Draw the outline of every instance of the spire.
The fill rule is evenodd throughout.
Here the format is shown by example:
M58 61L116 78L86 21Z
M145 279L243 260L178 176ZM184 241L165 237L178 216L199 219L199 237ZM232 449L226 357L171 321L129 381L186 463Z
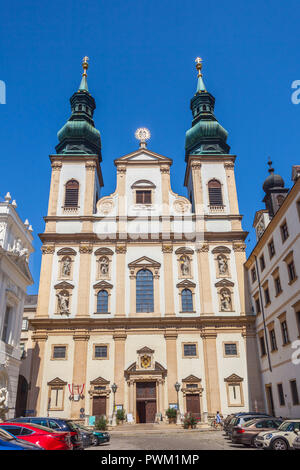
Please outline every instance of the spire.
M89 65L88 62L89 58L85 56L82 61L83 70L81 82L78 91L74 93L70 99L71 109L72 112L70 118L58 133L59 144L55 147L58 154L94 154L98 155L101 162L101 140L100 133L95 127L93 119L93 116L96 105L95 101L88 89L87 80L87 70Z
M196 68L198 72L198 77L197 88L196 93L206 92L205 84L204 83L202 77L203 76L201 72L202 68L202 58L198 57L195 59L196 67Z
M190 106L192 111L193 117L192 126L186 133L185 149L186 151L186 161L189 154L228 154L230 149L230 148L226 142L228 134L226 130L220 125L215 116L214 113L215 98L207 90L202 77L202 59L198 56L195 60L196 66L198 73L197 87L195 95L192 97Z

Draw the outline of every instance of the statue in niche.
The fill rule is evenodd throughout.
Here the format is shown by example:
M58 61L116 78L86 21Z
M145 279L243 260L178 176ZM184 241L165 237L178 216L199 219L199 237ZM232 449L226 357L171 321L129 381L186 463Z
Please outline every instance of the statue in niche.
M225 289L220 292L221 300L220 298L221 305L221 311L232 311L232 303L231 296L230 292L226 289Z
M181 266L181 272L183 276L191 275L190 274L190 261L188 257L189 256L182 256L180 259L181 263L180 268Z
M61 293L56 294L58 299L58 303L59 313L64 314L69 313L69 296L68 292L64 291L60 292Z
M228 273L228 264L227 260L225 256L220 254L217 258L219 273L220 275L224 275Z
M100 267L100 273L103 275L107 275L109 271L109 261L107 257L103 257L99 259Z
M62 272L63 276L70 276L71 270L71 259L68 257L63 259Z
M7 402L8 395L8 391L6 387L2 387L0 390L0 421L4 421L6 418L6 412L8 411Z

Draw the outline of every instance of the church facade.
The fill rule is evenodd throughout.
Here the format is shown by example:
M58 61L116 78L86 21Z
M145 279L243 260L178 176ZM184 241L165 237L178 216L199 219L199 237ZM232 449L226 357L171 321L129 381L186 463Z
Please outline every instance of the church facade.
M105 415L111 421L115 409L123 409L129 420L138 423L166 420L166 411L170 406L179 409L181 415L190 412L203 421L218 411L225 415L236 411L264 410L261 390L255 331L255 318L246 300L244 268L246 232L242 228L235 182L235 155L230 154L226 131L218 122L214 113L215 98L206 90L201 73L202 61L197 59L198 80L196 92L191 101L192 125L186 134L186 170L184 181L188 197L172 192L170 177L171 159L147 148L150 132L145 128L135 132L140 146L130 153L115 160L116 188L114 193L102 197L101 138L93 120L95 102L87 86L87 57L83 62L84 71L79 89L70 99L72 116L58 133L57 153L50 156L52 171L48 209L44 233L40 235L43 245L37 310L32 323L33 356L29 402L27 407L40 416L60 416L74 418Z

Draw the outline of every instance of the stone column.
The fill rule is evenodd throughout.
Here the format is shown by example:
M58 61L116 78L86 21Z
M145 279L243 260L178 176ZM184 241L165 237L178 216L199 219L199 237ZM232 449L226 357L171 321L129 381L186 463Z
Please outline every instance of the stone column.
M177 393L175 389L175 384L178 380L177 365L177 336L178 338L177 329L169 328L165 330L166 349L167 363L168 376L167 374L168 388L168 404L173 403L177 403Z
M246 261L246 256L245 249L246 247L244 242L242 242L233 244L233 248L235 256L235 261L237 274L238 286L240 302L240 315L246 315L245 294L246 296L245 288L246 276L244 264Z
M113 338L115 343L114 360L114 380L118 388L115 395L116 404L124 404L125 392L125 380L124 376L125 362L125 344L127 336L126 331L122 329L114 331Z
M34 410L37 416L42 416L46 415L47 411L47 404L42 403L42 396L48 396L47 392L43 387L44 363L46 343L48 336L45 330L38 330L33 332L32 337L32 341L34 345L31 362L30 381L31 385L27 404L28 408Z
M39 288L37 309L35 317L48 317L49 313L49 305L51 289L51 285L53 265L53 257L55 250L54 244L52 245L43 245L41 249L42 249L42 256L40 276L40 281Z
M87 356L88 341L90 337L86 330L77 330L73 336L74 344L73 376L73 381L71 382L75 385L80 385L85 384L84 395L86 396L87 392L86 387ZM85 408L85 402L81 399L78 401L72 401L71 406L71 419L79 419L80 415L80 408Z
M173 246L168 244L168 245L164 244L162 248L164 260L164 285L165 307L165 316L175 316L174 297L174 290L173 267Z
M205 328L203 333L201 336L203 340L204 361L205 367L205 380L206 386L207 408L208 414L216 415L216 411L221 411L221 405L219 384L218 369L218 365L216 343L217 334L215 333L214 328Z
M49 198L48 207L48 216L56 216L58 209L58 201L59 187L60 177L62 165L61 161L53 161L51 165L52 167L52 173L51 178ZM45 232L56 232L56 221L47 221L46 223Z
M125 317L126 301L126 280L127 276L126 259L126 250L127 252L126 244L118 244L116 247L116 257L117 255L116 264L116 293L117 291L116 300L116 317Z
M169 214L170 206L169 202L170 182L170 169L169 165L164 164L160 166L161 176L162 200L163 207L162 208L162 236L168 239L170 238L170 233L171 229L170 222L170 212Z
M95 182L96 162L92 160L88 160L85 164L86 172L85 185L84 204L84 208L83 212L84 216L92 216L94 211L95 186ZM91 233L93 232L93 224L91 220L84 220L82 223L82 232Z
M80 256L79 278L78 283L78 290L77 311L76 316L80 317L84 316L88 316L90 313L90 304L91 276L91 257L93 250L92 245L86 243L82 243L79 248Z

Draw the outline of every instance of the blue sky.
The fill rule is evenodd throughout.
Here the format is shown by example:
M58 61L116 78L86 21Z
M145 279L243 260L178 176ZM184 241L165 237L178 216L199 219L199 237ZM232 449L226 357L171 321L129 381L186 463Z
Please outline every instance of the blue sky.
M137 127L147 126L151 131L150 149L173 159L171 174L173 191L186 195L183 179L185 169L184 156L185 131L191 126L190 100L196 88L195 56L203 57L203 73L206 87L216 98L215 115L229 133L228 141L232 153L237 155L236 174L240 211L244 214L243 228L249 232L248 254L255 241L252 224L255 211L262 208L262 184L267 175L267 158L271 156L275 170L284 177L287 187L291 186L291 166L299 162L299 133L300 105L291 103L292 81L300 79L299 1L225 1L203 2L192 0L98 0L49 2L12 0L1 6L0 52L0 80L5 81L7 90L6 105L0 105L1 172L0 177L0 198L8 191L17 202L21 219L28 218L34 229L34 252L30 264L35 282L28 292L37 294L41 254L38 234L44 231L44 219L47 209L51 171L48 155L55 152L58 131L70 115L69 98L78 87L81 75L81 60L84 55L91 57L88 76L89 88L96 100L95 122L102 135L104 189L102 195L110 194L115 188L114 159L137 148L134 132Z

